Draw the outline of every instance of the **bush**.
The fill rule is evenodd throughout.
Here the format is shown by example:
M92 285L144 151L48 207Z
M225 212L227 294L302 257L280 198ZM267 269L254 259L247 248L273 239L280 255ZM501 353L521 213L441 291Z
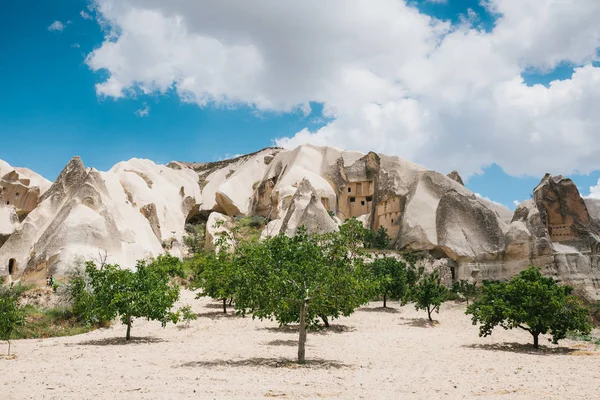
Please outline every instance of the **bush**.
M467 307L469 304L469 299L473 299L479 291L475 284L470 283L466 280L461 280L458 282L454 282L452 288L452 292L462 295L466 299Z
M8 354L10 355L11 340L14 336L16 329L24 324L24 312L22 307L18 303L19 295L14 290L0 288L0 339L8 342Z
M186 235L183 236L183 242L186 247L191 254L195 254L203 249L205 244L206 226L203 222L199 224L186 224L184 230L185 228Z

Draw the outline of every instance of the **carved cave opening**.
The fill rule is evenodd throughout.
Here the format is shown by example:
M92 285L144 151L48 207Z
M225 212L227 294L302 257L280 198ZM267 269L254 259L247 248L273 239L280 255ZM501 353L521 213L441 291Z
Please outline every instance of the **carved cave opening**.
M8 272L11 277L16 271L16 260L13 258L11 258L8 263Z

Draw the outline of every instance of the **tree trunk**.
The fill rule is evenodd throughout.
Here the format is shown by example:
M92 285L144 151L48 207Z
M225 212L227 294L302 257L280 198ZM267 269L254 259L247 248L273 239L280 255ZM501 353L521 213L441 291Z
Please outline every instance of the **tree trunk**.
M229 299L229 301L228 305L231 306L233 301L233 297Z
M222 299L223 303L223 313L227 313L227 299L225 298Z
M430 306L427 307L428 317L430 322L433 322L431 315L432 311L433 311L430 307Z
M534 340L534 347L535 349L539 349L539 333L532 333Z
M300 318L299 331L298 354L298 363L305 363L305 346L307 334L306 327L306 320L307 302L306 300L302 302L300 309Z
M327 316L323 315L321 315L320 318L321 318L323 322L325 327L330 327L330 326Z
M384 294L383 299L383 307L386 308L387 308L387 296L388 295Z
M10 356L11 342L12 341L8 340L8 356Z
M128 342L131 338L130 332L131 333L132 318L133 317L129 316L127 318L127 326L126 339Z

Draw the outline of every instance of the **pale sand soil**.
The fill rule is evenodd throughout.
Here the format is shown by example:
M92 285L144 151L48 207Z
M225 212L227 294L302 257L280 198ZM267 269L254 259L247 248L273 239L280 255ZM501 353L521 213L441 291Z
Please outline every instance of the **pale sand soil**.
M303 398L386 399L600 399L600 349L587 343L564 340L559 347L551 345L545 338L540 342L548 348L536 353L527 345L531 339L526 332L497 330L489 338L479 338L477 329L464 314L464 304L447 303L435 317L440 323L432 327L425 323L426 313L415 311L411 305L399 309L395 303L396 312L382 312L377 302L349 317L334 322L334 330L324 334L309 333L307 350L308 366L299 366L291 362L296 356L297 331L293 329L277 329L277 323L220 315L219 304L206 299L196 300L186 291L182 302L191 304L201 317L187 328L169 325L164 329L156 322L136 321L132 331L134 337L142 338L123 346L124 326L117 324L110 328L75 337L14 341L15 359L0 358L0 399L177 399L182 398L215 399Z

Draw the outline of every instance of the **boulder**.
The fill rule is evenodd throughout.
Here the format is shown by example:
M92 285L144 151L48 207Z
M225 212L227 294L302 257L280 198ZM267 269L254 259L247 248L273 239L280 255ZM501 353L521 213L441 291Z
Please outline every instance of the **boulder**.
M232 218L223 214L216 212L212 212L209 216L206 224L205 247L208 250L214 250L219 251L221 247L218 242L221 240L226 244L228 251L234 251L234 244L232 230L234 225Z

